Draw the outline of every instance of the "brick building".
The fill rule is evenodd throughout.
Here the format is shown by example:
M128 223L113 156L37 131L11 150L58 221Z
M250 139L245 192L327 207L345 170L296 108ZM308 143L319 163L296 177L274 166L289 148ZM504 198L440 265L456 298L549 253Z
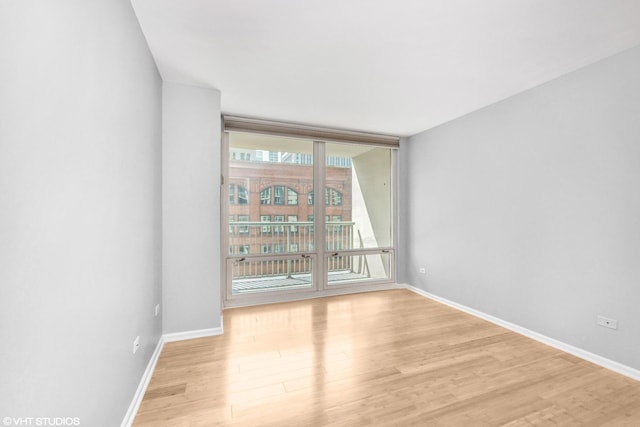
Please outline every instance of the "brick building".
M250 255L277 253L291 253L313 251L314 224L313 165L289 162L255 161L247 154L244 160L230 160L229 169L229 255ZM328 231L326 235L328 249L341 249L349 247L353 238L349 224L352 219L352 172L350 162L341 162L342 166L327 166L323 201L325 205L325 219L328 225Z

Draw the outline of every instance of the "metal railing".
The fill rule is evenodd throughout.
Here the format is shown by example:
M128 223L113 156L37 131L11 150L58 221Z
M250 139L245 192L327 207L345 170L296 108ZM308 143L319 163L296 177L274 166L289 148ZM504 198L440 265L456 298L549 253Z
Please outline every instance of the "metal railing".
M303 254L314 252L314 222L254 222L237 221L229 223L229 256L240 257L233 267L233 279L284 275L290 278L295 275L310 274L312 258ZM354 237L355 223L350 221L333 221L325 224L326 252L347 250L355 247ZM329 257L329 271L353 271L354 264L359 269L363 269L362 262L353 262L352 256L344 256L337 255ZM300 258L290 259L251 259L252 256L286 255L301 254ZM362 246L358 236L358 246Z

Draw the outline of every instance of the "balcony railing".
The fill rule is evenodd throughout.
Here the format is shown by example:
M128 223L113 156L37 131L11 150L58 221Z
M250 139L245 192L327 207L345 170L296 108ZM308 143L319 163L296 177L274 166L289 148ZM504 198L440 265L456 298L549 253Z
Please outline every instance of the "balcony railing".
M278 254L289 254L314 252L314 222L229 222L229 255L236 256ZM338 221L336 222L328 222L325 227L326 251L354 249L354 222L346 221Z
M288 279L309 280L312 269L312 257L303 257L302 254L314 252L314 222L247 222L229 222L229 256L248 257L233 264L232 280L283 276ZM363 246L355 227L355 223L350 221L332 221L325 224L325 248L326 252L347 250ZM333 273L341 272L362 275L367 273L366 257L338 256L328 257L328 272ZM301 258L291 259L251 259L251 255L269 256L275 254L284 255L301 254Z

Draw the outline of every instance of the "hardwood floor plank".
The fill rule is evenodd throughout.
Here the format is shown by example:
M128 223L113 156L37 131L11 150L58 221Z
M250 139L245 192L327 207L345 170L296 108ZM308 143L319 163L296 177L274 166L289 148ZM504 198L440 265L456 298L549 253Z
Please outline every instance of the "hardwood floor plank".
M133 426L361 426L551 426L640 426L640 383L497 326L405 290L393 290L261 306L231 309L224 311L225 335L165 344Z

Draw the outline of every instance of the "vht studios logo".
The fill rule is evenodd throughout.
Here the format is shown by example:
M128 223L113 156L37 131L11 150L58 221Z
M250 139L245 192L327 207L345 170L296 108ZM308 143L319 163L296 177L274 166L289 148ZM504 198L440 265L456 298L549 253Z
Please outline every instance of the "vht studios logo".
M2 420L4 426L80 426L80 421L79 417L4 417Z

